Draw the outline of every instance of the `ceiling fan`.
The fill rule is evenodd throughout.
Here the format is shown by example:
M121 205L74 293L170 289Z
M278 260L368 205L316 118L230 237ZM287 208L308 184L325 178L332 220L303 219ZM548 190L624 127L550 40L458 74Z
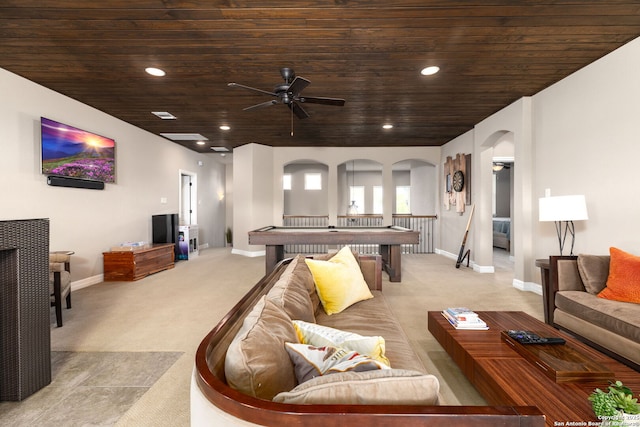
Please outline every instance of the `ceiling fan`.
M511 167L511 163L503 162L493 162L493 171L496 172L500 171L503 169L510 169Z
M345 103L345 99L320 97L307 97L301 95L302 90L308 86L311 82L304 78L297 76L292 68L282 68L280 71L281 75L284 80L283 84L276 85L272 93L271 92L247 86L237 83L228 83L228 87L238 87L268 95L277 98L272 100L244 108L243 111L262 108L278 104L286 104L296 116L301 119L309 118L309 115L300 104L307 103L311 103L338 106L343 106Z

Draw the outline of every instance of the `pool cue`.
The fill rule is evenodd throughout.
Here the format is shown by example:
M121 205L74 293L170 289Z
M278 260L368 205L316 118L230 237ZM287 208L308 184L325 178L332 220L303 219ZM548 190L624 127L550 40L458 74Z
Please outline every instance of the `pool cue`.
M470 256L470 249L465 252L465 247L473 215L474 211L475 205L472 205L466 229L462 242L457 260L456 265L458 269L466 257L467 259L467 267L469 266Z

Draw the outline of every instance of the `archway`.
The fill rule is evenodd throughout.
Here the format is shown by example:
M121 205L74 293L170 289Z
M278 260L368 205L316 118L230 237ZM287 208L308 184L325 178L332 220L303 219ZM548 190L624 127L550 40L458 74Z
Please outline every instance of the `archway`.
M328 180L329 169L326 164L311 160L297 160L287 164L283 168L283 216L290 219L284 221L285 225L303 226L328 225ZM314 223L301 223L292 219L296 217L303 218L324 218L323 220L313 220ZM303 221L311 221L310 219L306 219Z
M515 157L514 136L513 132L505 132L493 143L493 157L492 169L493 175L492 198L493 238L493 264L496 269L513 271L514 253L516 246L514 242L516 236L512 232L514 221L514 204L516 188L514 184L515 168Z

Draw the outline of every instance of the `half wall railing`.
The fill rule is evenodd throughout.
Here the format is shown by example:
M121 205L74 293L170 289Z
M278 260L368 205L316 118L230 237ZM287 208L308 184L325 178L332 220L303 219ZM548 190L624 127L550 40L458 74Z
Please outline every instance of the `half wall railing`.
M394 215L392 219L392 225L408 228L420 232L420 239L418 244L412 244L402 245L402 254L417 253L434 253L434 231L437 215ZM352 216L337 216L337 227L380 227L384 225L382 215L356 215ZM329 217L323 215L319 216L309 215L305 216L295 215L283 215L283 226L294 227L329 227ZM285 252L289 254L301 253L305 254L324 253L328 252L328 245L315 245L298 244L294 245L285 245ZM379 253L378 245L349 245L360 253L373 254Z

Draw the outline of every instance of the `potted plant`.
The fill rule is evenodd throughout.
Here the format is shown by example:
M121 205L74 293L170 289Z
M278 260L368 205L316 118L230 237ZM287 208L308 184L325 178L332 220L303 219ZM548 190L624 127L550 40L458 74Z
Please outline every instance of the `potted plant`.
M606 393L597 387L594 391L588 398L598 419L602 421L602 426L614 426L623 427L640 425L640 406L637 398L633 398L633 392L620 381L610 384Z

